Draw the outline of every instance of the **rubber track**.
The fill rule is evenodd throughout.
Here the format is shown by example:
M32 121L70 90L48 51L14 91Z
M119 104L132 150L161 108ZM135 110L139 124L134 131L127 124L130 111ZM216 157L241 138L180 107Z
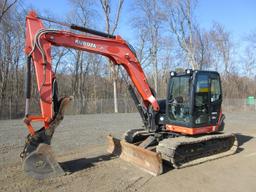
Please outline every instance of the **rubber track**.
M229 134L225 133L227 134L220 134L205 136L200 137L196 138L190 137L180 137L164 139L165 140L160 141L156 149L157 151L161 153L163 159L168 161L171 162L174 168L180 168L194 165L198 164L223 157L234 154L237 150L238 146L237 137L233 134ZM228 138L230 137L234 137L234 142L230 149L227 151L222 152L208 156L201 155L203 156L203 157L186 162L182 164L175 159L176 151L177 148L182 145L188 145L202 142L209 141L215 139L221 139Z

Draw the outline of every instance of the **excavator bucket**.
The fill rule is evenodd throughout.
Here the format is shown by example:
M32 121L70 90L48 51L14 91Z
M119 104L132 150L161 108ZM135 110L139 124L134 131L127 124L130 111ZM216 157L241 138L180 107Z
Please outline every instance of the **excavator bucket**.
M155 152L138 146L135 144L131 144L122 140L121 140L114 138L110 135L107 138L108 141L108 145L107 152L115 154L120 156L120 158L131 163L136 166L151 174L155 176L162 174L163 170L162 163L162 159L160 153Z
M46 178L60 176L65 175L64 171L59 164L55 159L54 155L51 148L49 144L40 143L36 150L31 153L24 159L23 164L23 170L30 176L37 179L44 179Z
M59 105L59 110L55 117L51 122L48 129L41 128L41 129L35 132L37 133L33 136L28 135L26 144L22 153L20 154L23 159L23 168L25 172L30 176L37 179L43 179L58 176L65 175L64 171L58 163L55 158L52 150L50 145L52 137L56 128L64 118L64 113L65 109L68 105L73 99L73 97L64 97L59 100L60 107Z

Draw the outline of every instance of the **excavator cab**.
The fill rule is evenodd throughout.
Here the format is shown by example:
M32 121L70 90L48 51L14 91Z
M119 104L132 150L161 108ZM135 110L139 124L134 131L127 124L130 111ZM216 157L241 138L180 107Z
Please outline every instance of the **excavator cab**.
M221 113L222 93L220 75L215 71L201 71L188 69L181 73L170 72L170 77L167 94L166 106L166 116L165 120L167 124L183 127L199 129L203 127L212 126L216 126L218 123L218 121L222 115Z

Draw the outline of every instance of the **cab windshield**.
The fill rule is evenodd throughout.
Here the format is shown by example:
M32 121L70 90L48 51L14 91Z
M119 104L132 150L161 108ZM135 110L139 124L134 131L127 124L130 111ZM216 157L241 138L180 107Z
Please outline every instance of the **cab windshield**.
M168 108L168 113L171 120L182 122L191 122L192 115L190 113L189 106L190 82L191 76L187 75L182 75L184 76L176 76L171 78L169 86Z

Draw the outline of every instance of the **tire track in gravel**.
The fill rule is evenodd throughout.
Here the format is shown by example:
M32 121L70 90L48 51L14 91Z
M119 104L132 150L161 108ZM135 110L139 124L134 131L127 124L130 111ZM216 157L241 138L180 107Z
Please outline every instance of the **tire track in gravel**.
M145 173L115 157L111 157L105 161L102 157L109 155L102 153L103 146L92 148L85 153L83 148L66 154L58 157L64 164L70 161L75 165L77 159L85 158L84 165L79 171L79 169L69 175L43 180L37 180L27 177L23 171L21 162L17 162L5 167L0 167L0 191L25 191L73 191L135 191L148 180L151 176ZM137 172L135 177L133 170ZM92 158L95 161L91 161Z

